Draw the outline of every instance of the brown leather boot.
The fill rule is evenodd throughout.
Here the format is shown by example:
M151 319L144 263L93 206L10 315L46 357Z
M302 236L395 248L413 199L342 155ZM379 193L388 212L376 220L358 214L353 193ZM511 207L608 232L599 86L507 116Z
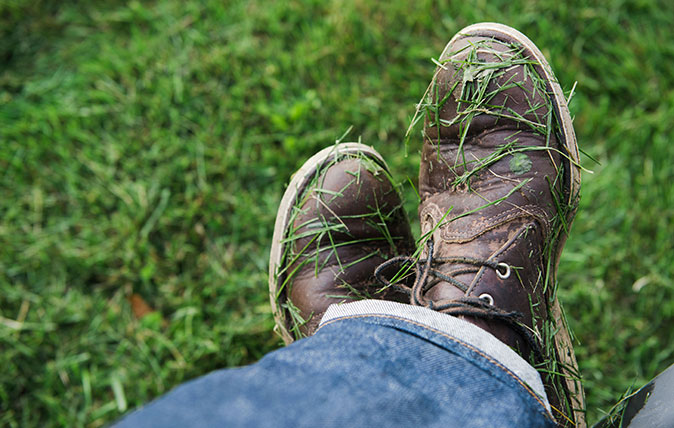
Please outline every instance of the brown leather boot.
M277 216L271 250L269 281L271 302L278 331L286 344L314 333L323 314L330 304L368 298L407 301L406 295L381 286L374 278L374 269L385 260L398 254L409 252L414 246L408 220L402 207L402 202L383 159L373 148L357 143L343 143L324 149L307 161L293 177L283 197Z
M584 424L584 400L569 334L556 297L556 273L561 251L578 204L580 181L578 149L565 97L542 53L525 35L505 25L483 23L466 27L451 40L440 57L438 67L421 107L425 116L424 143L421 161L419 189L422 200L419 209L422 237L426 239L426 249L419 262L417 281L410 291L412 303L463 318L483 328L516 350L540 371L555 416L560 424Z

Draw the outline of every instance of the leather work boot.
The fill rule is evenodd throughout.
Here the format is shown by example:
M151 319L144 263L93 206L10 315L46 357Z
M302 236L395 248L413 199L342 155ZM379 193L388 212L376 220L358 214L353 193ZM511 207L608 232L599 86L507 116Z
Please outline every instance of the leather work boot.
M539 370L556 420L562 425L584 425L584 399L569 333L556 297L556 273L561 251L578 204L580 183L579 154L566 99L549 65L538 48L525 36L516 30L500 24L482 23L463 28L449 43L440 57L438 67L420 108L425 115L424 138L419 181L421 234L427 243L418 263L415 285L409 289L412 303L462 318L483 328L514 349Z
M277 215L270 257L269 285L271 302L277 329L286 344L314 333L325 311L330 304L368 298L407 301L407 296L392 289L383 289L373 276L374 268L390 257L407 252L414 248L414 242L398 191L392 180L385 162L373 148L357 143L343 143L324 149L308 160L294 175L282 199Z

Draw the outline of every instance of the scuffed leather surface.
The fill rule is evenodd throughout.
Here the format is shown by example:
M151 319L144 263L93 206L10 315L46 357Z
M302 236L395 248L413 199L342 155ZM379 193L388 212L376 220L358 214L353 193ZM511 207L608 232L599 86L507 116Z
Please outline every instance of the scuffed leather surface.
M463 125L435 126L436 118L432 116L426 119L424 146L422 152L419 186L422 202L419 208L422 234L430 232L439 224L432 234L435 246L434 257L469 257L508 263L514 271L508 279L499 278L495 270L483 267L478 273L451 275L465 265L443 265L439 270L469 285L466 293L446 282L440 282L425 294L434 301L452 300L463 296L476 297L488 292L501 310L522 312L524 323L534 328L534 319L545 316L538 302L543 302L543 285L544 247L550 231L550 224L556 212L550 186L557 178L562 156L551 150L528 150L523 152L531 162L531 168L525 172L511 170L509 155L482 169L480 161L515 139L517 148L546 146L546 137L534 132L520 121L483 114L473 118L465 138L462 155L459 149ZM515 86L497 93L488 104L507 107L527 120L540 122L549 113L545 95L539 91L534 93L531 77L524 79L523 66L512 66L500 77L490 82L487 91L492 91L511 82L520 82L522 86ZM436 81L440 86L438 97L443 97L455 83L464 81L463 71L446 62L443 69L439 69ZM462 82L439 111L439 119L450 121L455 118ZM478 324L487 327L503 341L514 346L521 346L520 340L509 329L499 325L485 325L486 321L474 320ZM487 39L480 37L469 37L458 40L452 52ZM487 62L500 61L495 55L478 49L478 57ZM474 170L467 183L456 184L457 178ZM558 144L554 133L548 143L556 149ZM506 51L505 47L497 43L490 43L495 50ZM467 56L469 48L455 57L459 61Z
M300 268L294 277L290 286L289 298L300 310L303 318L308 321L301 330L309 336L317 327L322 315L330 304L351 301L356 295L344 283L361 293L389 300L406 301L407 297L389 290L378 294L379 287L373 276L374 269L381 263L392 256L410 251L414 244L407 218L402 209L400 197L383 170L369 169L358 159L346 159L330 167L318 181L316 188L312 189L301 208L302 212L294 221L298 236L309 232L321 222L345 225L347 232L332 232L332 241L326 236L309 244L315 235L311 234L294 242L294 251L298 252L310 244L304 256L311 257L319 250L318 263L311 263ZM385 237L381 231L384 223L393 239L393 246ZM377 211L391 216L386 220L371 214ZM333 243L337 246L346 243L332 252L331 248ZM351 241L369 240L363 243ZM300 257L297 264L304 258Z

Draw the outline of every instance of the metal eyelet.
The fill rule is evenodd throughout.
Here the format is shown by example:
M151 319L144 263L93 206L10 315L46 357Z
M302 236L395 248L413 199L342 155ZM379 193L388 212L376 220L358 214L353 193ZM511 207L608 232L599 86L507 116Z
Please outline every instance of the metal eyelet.
M507 263L501 262L497 264L497 268L495 269L498 277L502 279L508 279L511 274L511 268ZM501 268L505 271L503 271L498 268Z
M489 305L494 306L494 301L493 297L490 294L484 293L479 296L479 299L486 301Z

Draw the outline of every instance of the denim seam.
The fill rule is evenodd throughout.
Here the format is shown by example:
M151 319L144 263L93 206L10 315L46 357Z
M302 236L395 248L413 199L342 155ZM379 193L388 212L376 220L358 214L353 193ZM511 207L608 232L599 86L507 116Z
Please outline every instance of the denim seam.
M332 319L320 325L316 332L325 326L333 323L336 321L347 319L368 318L384 318L400 320L417 326L430 331L462 345L482 356L488 361L502 369L519 384L542 406L544 415L550 420L555 421L551 414L547 410L538 395L531 390L529 386L507 368L489 356L473 346L458 339L448 334L428 326L406 318L391 315L371 314L360 314L358 315L350 315Z

